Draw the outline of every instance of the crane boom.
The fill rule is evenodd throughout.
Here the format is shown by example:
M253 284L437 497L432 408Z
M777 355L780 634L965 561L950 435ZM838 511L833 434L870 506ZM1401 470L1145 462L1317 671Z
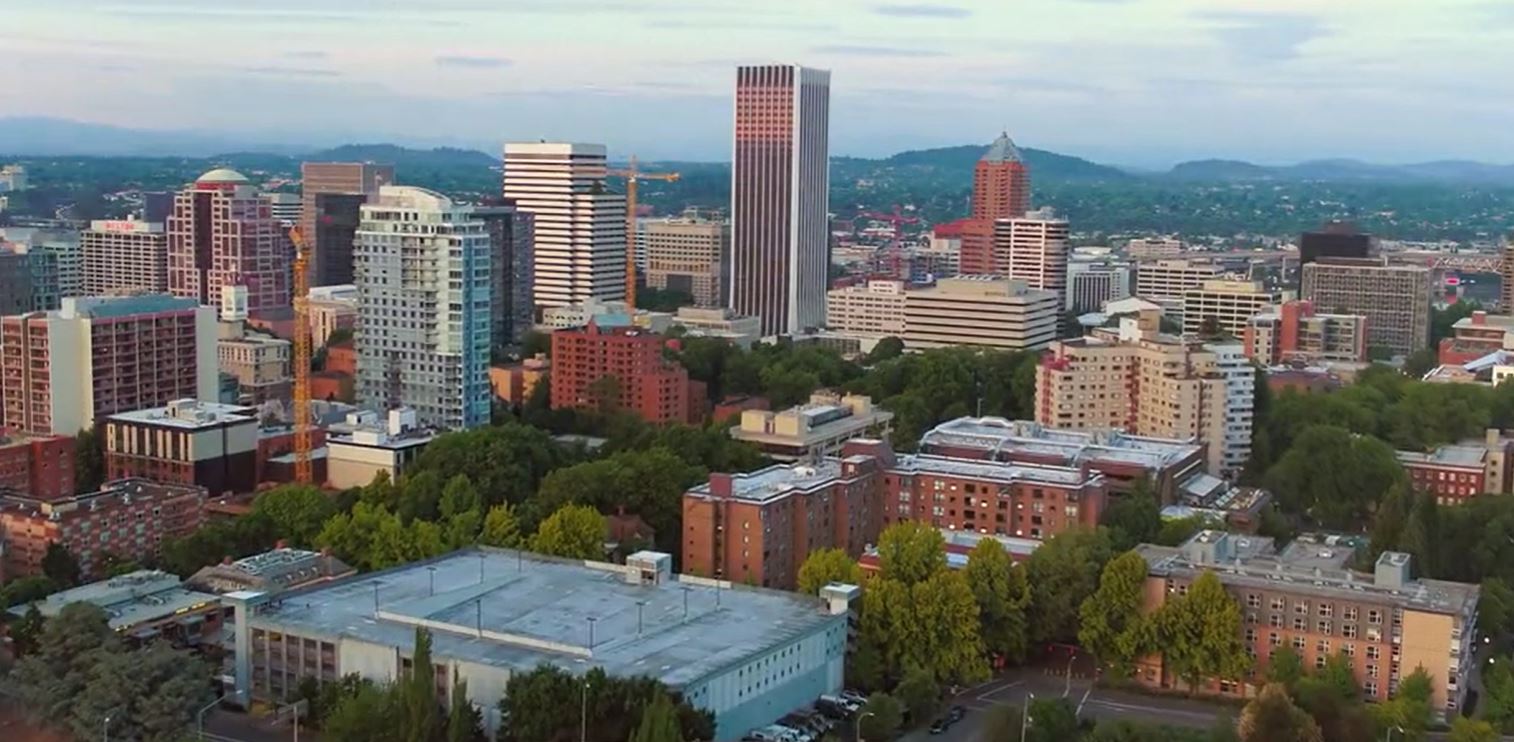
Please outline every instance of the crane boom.
M309 283L308 268L310 252L307 237L298 226L290 230L290 238L295 247L293 300L295 320L294 325L294 357L292 362L294 381L292 412L294 432L295 479L298 483L311 484L314 480L311 458L312 447L310 370L312 359L309 312Z
M680 180L681 176L678 172L656 173L641 172L638 167L637 159L634 155L630 158L628 168L607 171L609 177L624 177L627 182L626 194L627 198L626 275L626 301L629 311L634 313L636 306L636 292L637 284L635 258L637 196L638 194L638 182L643 179L673 182Z

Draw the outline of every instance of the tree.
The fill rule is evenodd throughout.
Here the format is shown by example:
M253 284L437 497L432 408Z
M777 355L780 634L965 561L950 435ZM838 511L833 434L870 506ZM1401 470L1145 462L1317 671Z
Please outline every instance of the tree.
M1116 678L1128 677L1134 669L1136 660L1150 649L1151 629L1144 612L1144 589L1148 568L1145 559L1132 550L1112 560L1104 567L1097 591L1081 603L1078 636L1080 645L1093 653Z
M1404 739L1411 742L1423 739L1425 730L1431 720L1433 683L1423 667L1418 667L1400 681L1397 694L1389 701L1374 706L1381 725L1404 729Z
M901 521L883 530L877 547L881 576L910 585L924 580L946 568L944 539L938 530L918 521Z
M8 633L12 641L12 649L16 657L23 657L37 651L44 627L45 619L34 602L27 610L21 619L11 624L8 629Z
M807 595L817 595L820 589L829 583L842 583L861 586L862 582L862 575L860 567L844 550L837 548L815 550L809 554L799 569L797 577L798 592Z
M1029 616L1031 641L1038 644L1076 640L1081 603L1096 591L1102 569L1113 555L1108 533L1101 529L1068 531L1053 536L1032 553L1025 565L1031 596Z
M878 340L873 349L867 354L864 362L868 365L873 365L896 358L902 355L904 350L903 340L893 336L887 336Z
M1371 509L1404 474L1392 448L1381 440L1368 436L1354 435L1345 429L1328 425L1316 425L1305 429L1266 476L1268 488L1277 493L1283 506L1292 512L1306 514L1328 528L1349 528L1366 520Z
M62 544L55 542L49 542L41 563L43 573L54 582L65 587L71 587L79 584L81 573L81 568L75 556Z
M252 512L267 516L279 537L288 540L291 546L306 547L312 545L327 520L336 513L335 504L321 490L309 485L292 484L274 488L258 495L253 504Z
M1028 627L1026 614L1030 601L1030 590L1025 575L1025 570L1014 565L998 540L985 538L980 540L970 554L963 573L977 603L980 628L985 649L1017 664L1023 662L1028 651Z
M977 604L962 572L943 569L913 586L881 575L870 580L864 593L861 626L862 640L878 653L886 676L900 678L908 668L916 666L930 670L938 682L965 684L987 678L988 670L984 657Z
M566 505L544 520L531 540L531 550L539 553L575 559L602 559L604 555L604 541L607 527L605 518L591 506Z
M468 698L468 688L467 681L460 678L458 674L454 671L451 695L446 722L446 742L485 742L487 736L483 727L482 713Z
M1223 529L1223 523L1217 523L1216 520L1204 515L1194 515L1188 517L1164 520L1154 541L1157 545L1170 546L1178 546L1186 542L1199 531L1217 527Z
M1266 676L1267 682L1278 684L1291 691L1305 674L1302 660L1298 653L1289 646L1285 645L1273 649L1269 658Z
M1504 580L1497 577L1489 577L1482 580L1478 609L1478 625L1484 635L1501 636L1514 630L1514 592Z
M1457 716L1452 722L1449 737L1449 742L1497 742L1501 739L1498 732L1488 721L1476 720L1461 716Z
M1239 742L1323 742L1321 730L1311 717L1292 702L1286 689L1277 684L1268 684L1243 710L1237 724Z
M707 711L696 709L656 680L644 677L611 677L596 667L579 677L553 665L542 665L531 671L513 673L506 685L506 691L499 705L502 723L496 739L500 742L566 742L579 739L581 713L585 710L592 721L586 729L589 742L623 742L633 736L660 696L674 705L680 740L712 740L715 732L713 716Z
M860 737L871 742L884 742L892 739L902 724L903 714L901 704L887 693L878 692L871 695L859 713L857 725Z
M467 476L479 493L484 503L491 506L505 502L519 504L535 493L543 477L562 464L563 454L545 431L519 423L510 423L442 434L429 443L408 471L413 476L429 469L448 479L462 473Z
M77 494L91 493L99 490L104 481L105 471L103 448L98 432L94 429L81 429L76 435L74 441L74 464L75 490Z
M1514 662L1508 657L1497 657L1495 661L1485 666L1482 671L1483 694L1480 707L1483 717L1502 731L1514 730Z
M665 693L658 692L655 696L652 704L644 709L634 735L630 738L630 742L683 742L682 731L679 724L675 707Z
M426 469L402 477L394 489L395 501L382 503L394 510L403 523L408 523L416 519L434 520L440 515L440 503L444 487L447 482L447 474L436 470Z
M357 686L351 695L344 696L324 719L322 738L331 742L409 742L398 735L400 717L403 707L398 698L397 686L381 688L369 683L362 683Z
M466 474L459 474L449 479L442 492L439 507L439 513L444 518L449 518L463 513L480 511L482 505L479 494Z
M402 706L400 724L401 739L419 742L437 740L442 736L443 726L436 697L434 667L431 660L431 635L425 628L417 627L415 631L412 662L409 674L401 679L399 692Z
M664 550L677 551L682 525L682 496L689 487L709 477L702 467L690 464L670 449L656 447L651 449L621 451L604 458L556 470L543 479L539 491L522 507L521 516L528 524L539 522L549 514L568 504L591 506L600 512L624 511L640 516L653 530L659 545Z
M1146 478L1140 478L1130 493L1113 498L1103 514L1100 524L1108 528L1113 546L1118 551L1130 550L1140 543L1153 543L1163 527L1159 504Z
M490 508L484 520L482 531L479 536L479 543L483 545L504 548L518 548L522 541L519 524L509 503L504 503Z
M1240 607L1228 593L1213 572L1206 571L1191 584L1186 594L1169 599L1157 615L1156 622L1159 648L1165 661L1175 674L1186 679L1192 689L1203 678L1241 679L1249 667L1250 659L1241 640L1242 617Z
M906 670L902 679L894 690L893 695L908 712L911 719L918 724L932 717L939 706L940 690L930 670L918 666L912 666Z
M1036 699L1029 703L1026 742L1063 742L1076 739L1079 734L1078 722L1075 709L1067 699L1062 698Z

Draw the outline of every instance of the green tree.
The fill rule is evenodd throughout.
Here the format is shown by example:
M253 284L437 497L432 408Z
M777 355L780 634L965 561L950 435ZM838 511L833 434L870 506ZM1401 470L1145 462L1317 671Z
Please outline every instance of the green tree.
M1328 528L1349 528L1367 520L1370 511L1389 489L1404 476L1393 449L1381 440L1367 436L1355 436L1340 427L1318 425L1306 428L1268 474L1266 480L1269 488L1278 495L1283 506L1293 512L1306 514Z
M482 713L468 698L468 688L467 681L463 679L454 671L451 695L446 722L446 742L485 742L487 736L483 727Z
M252 511L268 517L279 537L287 539L291 546L308 547L313 543L327 520L336 514L336 507L330 498L313 486L293 484L274 488L258 495L253 504Z
M1134 670L1136 660L1150 649L1152 640L1150 622L1143 613L1144 589L1148 568L1145 559L1132 550L1110 561L1103 569L1098 589L1081 604L1078 637L1080 645L1094 654L1114 677L1127 678Z
M561 508L544 520L531 540L531 550L539 553L575 559L602 559L604 555L604 541L607 527L605 518L591 506L568 505Z
M1449 737L1449 742L1497 742L1501 739L1498 732L1488 721L1476 720L1461 716L1457 716L1452 722Z
M1107 530L1072 530L1055 535L1033 552L1025 564L1027 580L1031 588L1030 617L1030 634L1032 643L1068 642L1076 640L1081 603L1097 590L1101 571L1113 554Z
M210 669L202 660L160 641L138 650L102 651L93 656L88 686L75 700L69 725L79 739L90 739L101 732L101 720L113 711L111 730L113 738L168 742L181 740L194 720L194 713L212 698L204 678Z
M1028 706L1027 742L1064 742L1075 739L1079 736L1079 727L1075 709L1067 699L1056 698L1052 699L1034 699Z
M827 548L813 551L806 557L798 572L797 578L798 592L807 595L818 595L820 589L829 583L842 583L861 586L862 582L862 575L860 567L844 550L836 548Z
M16 657L24 657L35 652L38 648L44 628L45 620L37 606L34 602L21 618L10 625L7 632L12 641L12 650Z
M344 696L327 715L323 723L322 739L332 742L409 742L398 735L403 707L397 685L381 688L369 683L364 683L357 686L351 695Z
M543 477L563 463L563 453L543 430L516 422L442 434L429 444L408 471L413 476L430 469L447 479L461 474L469 478L485 504L491 506L506 502L518 505L535 493Z
M1500 636L1514 631L1514 591L1503 579L1496 577L1489 577L1482 580L1478 609L1478 626L1482 633L1493 636Z
M885 742L893 739L903 722L903 706L889 694L877 692L870 696L859 713L857 721L859 736L869 742Z
M938 708L940 700L940 690L931 671L920 666L913 666L905 670L903 677L894 690L893 695L908 712L914 723L918 724L932 717Z
M907 668L914 666L929 669L939 682L965 684L986 678L988 673L980 630L978 607L972 591L961 572L942 569L933 576L911 585L881 575L871 579L863 593L861 640L877 653L886 676L899 678Z
M1100 523L1109 530L1113 547L1119 551L1126 551L1142 543L1154 543L1163 526L1160 514L1160 505L1147 479L1138 479L1131 492L1114 498L1104 512Z
M881 577L911 585L922 581L946 568L944 538L938 530L918 521L900 521L884 530L879 538L878 553Z
M903 340L893 336L888 336L878 340L874 347L867 355L865 361L866 365L873 365L896 358L902 355L904 350Z
M544 478L539 491L522 507L522 518L528 523L538 522L551 513L569 504L590 506L601 512L616 512L620 510L640 516L653 530L659 546L665 550L676 551L682 526L682 496L689 487L709 477L703 468L690 464L667 448L657 447L647 450L620 451L605 458L556 470Z
M1287 645L1274 648L1268 660L1266 679L1269 683L1279 684L1291 691L1305 675L1302 659L1297 652Z
M1250 659L1241 640L1242 617L1240 607L1228 593L1213 572L1206 571L1190 585L1187 594L1170 598L1156 616L1158 644L1165 661L1175 674L1187 680L1191 689L1203 678L1221 678L1240 680L1249 668Z
M1323 742L1322 731L1309 714L1296 706L1290 698L1286 689L1276 684L1269 684L1244 707L1237 724L1239 742Z
M512 508L507 502L490 508L484 520L482 531L479 537L479 543L488 546L507 548L518 548L522 542L520 527Z
M444 487L447 482L446 473L430 469L425 469L402 477L395 489L395 501L388 504L405 524L417 519L434 520L440 515L440 504Z
M982 638L987 651L1004 656L1007 660L1017 664L1024 661L1028 650L1028 633L1027 612L1030 601L1030 590L1023 569L1015 566L998 540L985 538L980 540L970 554L963 574L976 600Z
M1426 728L1431 721L1433 685L1432 681L1423 667L1417 667L1414 671L1405 676L1400 682L1397 694L1389 701L1377 704L1374 708L1381 724L1402 729L1404 733L1403 738L1409 742L1416 742L1424 738Z
M104 481L105 469L103 448L98 432L94 429L81 429L76 435L74 441L74 464L75 490L77 494L91 493L99 490Z
M1218 523L1213 519L1203 515L1193 515L1188 517L1164 520L1154 543L1165 546L1177 546L1186 542L1194 535L1202 530L1214 528L1223 528L1223 523Z
M1514 731L1514 660L1506 656L1497 658L1482 669L1483 694L1480 707L1484 718L1504 732Z
M431 659L431 635L425 628L416 627L411 669L401 680L399 693L401 704L399 731L402 739L423 742L438 740L443 736L444 728L441 712L436 696L435 669Z
M665 693L658 692L651 705L645 708L630 742L683 742L682 731L679 724L675 707Z
M481 500L477 491L466 474L458 474L449 480L442 492L439 507L439 513L444 518L449 518L463 513L480 511L482 506Z
M56 542L49 542L43 557L41 564L44 575L57 584L66 587L71 587L79 584L81 573L81 568L75 556L64 546Z

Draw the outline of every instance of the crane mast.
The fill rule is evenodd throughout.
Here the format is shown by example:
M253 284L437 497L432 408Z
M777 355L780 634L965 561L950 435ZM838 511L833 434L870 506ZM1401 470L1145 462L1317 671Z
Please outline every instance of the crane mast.
M294 326L294 351L293 366L294 384L292 406L294 434L295 480L303 484L311 484L314 480L311 458L312 447L310 369L312 361L311 336L309 313L309 277L308 272L310 249L307 237L298 226L290 231L290 237L295 247L293 301L295 319Z
M641 179L675 182L682 178L678 172L658 173L646 173L639 170L636 156L632 156L626 169L611 170L606 174L612 177L624 177L626 181L627 210L626 241L626 301L629 311L634 313L636 306L636 293L637 283L635 257L635 246L637 234L636 214L638 199L638 184Z

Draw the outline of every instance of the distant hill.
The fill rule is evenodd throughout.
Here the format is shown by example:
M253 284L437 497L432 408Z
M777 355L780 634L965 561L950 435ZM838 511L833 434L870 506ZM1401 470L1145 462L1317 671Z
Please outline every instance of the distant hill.
M306 159L314 161L353 162L371 162L395 165L400 170L410 167L444 168L457 167L473 167L484 168L497 167L501 162L494 157L481 151L445 147L430 149L413 149L390 144L351 144L303 155Z
M989 145L981 144L907 151L879 160L868 160L861 158L835 158L859 165L866 163L888 167L924 169L960 173L969 180L977 162ZM1135 177L1122 170L1075 157L1032 148L1019 148L1033 179L1081 181L1096 180L1123 181Z
M31 156L145 156L208 157L223 152L239 150L253 150L275 154L294 154L304 148L274 143L251 141L209 132L185 131L143 130L45 117L0 117L0 154Z
M1191 181L1230 181L1263 180L1275 178L1275 174L1267 168L1243 161L1215 159L1179 163L1164 175L1170 178Z
M1514 187L1514 165L1496 165L1467 161L1443 161L1398 165L1382 165L1350 159L1321 159L1283 166L1264 166L1242 161L1215 159L1179 163L1167 172L1154 177L1191 182L1303 181L1371 183L1451 183Z

